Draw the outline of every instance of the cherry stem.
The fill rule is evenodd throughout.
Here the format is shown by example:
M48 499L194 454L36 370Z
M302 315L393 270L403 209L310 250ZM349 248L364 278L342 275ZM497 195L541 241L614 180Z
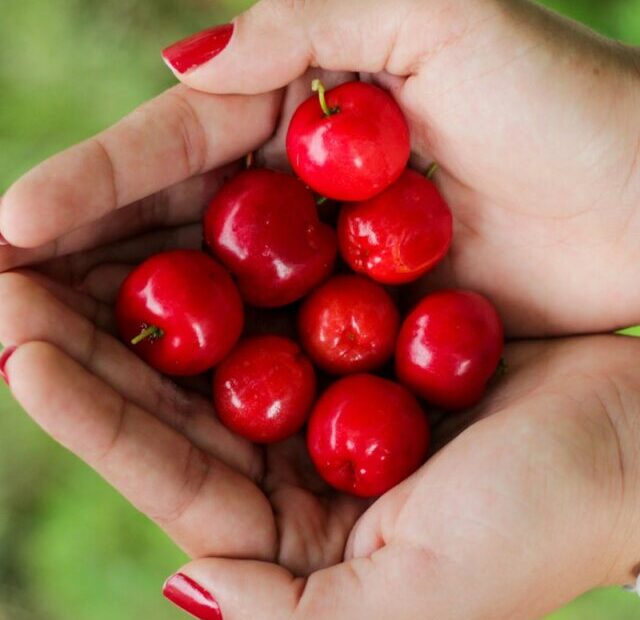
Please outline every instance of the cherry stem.
M433 162L429 167L426 172L425 175L427 179L432 180L435 174L438 170L439 169L439 165L437 162Z
M326 90L324 85L321 80L315 78L312 82L312 91L318 93L319 100L321 108L326 117L336 114L340 110L337 108L330 108L327 103L325 94Z
M163 330L155 326L148 326L141 331L136 337L131 340L131 345L136 345L148 339L157 339L161 338L164 334Z
M319 206L327 202L328 198L325 196L319 196L316 201L316 205Z

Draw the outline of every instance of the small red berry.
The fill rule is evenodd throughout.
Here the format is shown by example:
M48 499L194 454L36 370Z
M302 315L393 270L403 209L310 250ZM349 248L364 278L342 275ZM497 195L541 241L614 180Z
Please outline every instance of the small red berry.
M275 307L287 305L299 299L329 276L333 268L337 252L337 241L334 231L319 220L313 195L300 181L287 174L265 169L251 169L241 173L228 182L213 199L205 215L204 224L205 238L210 249L236 277L243 296L252 305L263 307Z
M142 359L161 372L174 376L199 374L211 368L229 352L240 336L243 326L243 307L239 293L231 278L221 265L202 252L187 250L176 250L155 255L133 270L121 287L116 305L116 318L121 337Z
M400 320L400 315L392 299L383 287L360 276L342 275L330 279L305 299L299 313L299 336L303 347L319 367L331 374L345 374L371 371L383 365L393 356Z
M290 163L298 176L320 195L343 201L365 200L382 191L399 177L408 162L410 151L409 129L402 111L389 93L375 86L360 82L348 82L326 92L320 81L314 81L313 87L318 93L302 103L292 118L288 131L286 146Z
M387 284L402 284L415 280L436 266L446 255L452 241L452 215L447 205L434 184L422 175L407 168L397 181L381 193L366 201L345 205L340 214L338 226L339 245L343 258L354 271L363 273L375 280Z
M425 459L429 441L429 428L427 418L413 395L404 387L392 381L371 375L361 374L341 379L328 388L316 404L309 422L307 440L310 455L319 473L329 484L342 491L364 497L377 496L392 488L418 469Z
M283 440L297 433L305 423L313 403L316 386L315 372L311 363L293 340L278 336L258 336L242 341L236 348L218 367L215 372L213 386L214 403L220 419L231 430L255 443L271 443Z
M473 406L482 398L487 384L499 365L503 349L503 328L499 315L491 303L481 295L469 291L447 290L428 295L415 308L404 321L398 339L396 353L396 370L399 379L417 394L436 406L446 410L457 410Z

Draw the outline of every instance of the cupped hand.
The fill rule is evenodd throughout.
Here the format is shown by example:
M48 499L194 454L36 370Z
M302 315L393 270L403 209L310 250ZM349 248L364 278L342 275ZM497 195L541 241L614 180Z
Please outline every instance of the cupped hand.
M511 368L480 407L435 428L436 442L445 444L420 471L371 505L328 489L314 473L304 453L304 439L300 436L262 451L222 428L199 388L185 389L158 375L109 334L114 320L109 305L127 266L97 266L87 281L88 296L31 272L11 273L0 277L0 338L19 345L4 368L15 397L45 431L88 463L195 559L168 583L171 587L199 587L198 601L221 611L225 620L301 618L305 620L377 618L518 619L538 617L593 586L632 581L640 541L636 525L640 468L636 447L640 438L638 403L640 341L612 336L510 344L505 355Z
M280 116L281 88L303 75L310 65L329 70L358 72L390 88L410 119L417 165L435 159L442 166L437 181L452 207L456 219L455 242L449 260L427 281L433 286L454 283L484 291L499 305L511 335L541 335L601 331L634 323L640 309L640 295L635 284L639 228L637 205L640 199L639 66L637 51L602 40L528 2L508 0L328 0L305 2L263 0L237 19L229 45L211 61L178 77L199 92L176 88L139 110L115 128L35 169L6 193L0 212L0 232L15 246L33 247L58 241L31 258L69 251L131 233L136 225L167 222L162 208L121 207L252 151L273 134ZM310 93L308 80L296 87L296 100ZM80 226L101 219L99 230ZM239 97L237 93L259 94L255 98Z
M48 432L95 468L191 555L202 559L184 570L217 597L226 620L254 617L351 618L367 617L532 618L594 585L630 580L638 538L632 526L637 477L635 404L637 343L609 337L512 345L506 355L512 370L483 405L463 422L474 422L413 477L368 508L362 502L329 492L311 472L298 438L264 452L231 435L216 420L206 398L159 377L111 337L113 294L132 264L163 248L199 246L201 210L238 159L266 142L259 160L280 167L284 162L282 146L288 115L308 90L310 65L333 71L356 72L391 89L410 119L417 166L439 161L437 181L455 213L457 235L450 258L420 288L455 284L483 291L497 302L512 337L606 330L636 321L640 303L633 278L637 252L640 142L636 133L638 89L634 52L604 42L522 1L284 2L263 1L237 20L229 47L205 65L180 77L183 82L106 132L42 164L10 188L0 206L0 230L11 246L0 249L0 265L5 269L37 263L37 271L0 276L0 341L18 347L6 366L15 397ZM324 75L328 82L348 79L349 73ZM456 430L443 428L438 433L442 442Z

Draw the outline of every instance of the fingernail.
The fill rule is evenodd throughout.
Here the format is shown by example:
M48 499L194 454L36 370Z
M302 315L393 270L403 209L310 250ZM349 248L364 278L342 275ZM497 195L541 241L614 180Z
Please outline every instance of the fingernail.
M178 573L168 579L163 588L163 595L171 602L181 609L200 620L222 620L222 615L218 604L214 597L205 589L190 578L182 573Z
M178 73L182 74L203 64L221 53L227 46L232 36L234 29L234 25L230 23L221 25L208 29L184 39L166 48L162 54L166 62Z
M9 384L9 379L6 372L6 366L9 359L13 354L16 351L17 347L13 346L4 349L0 355L0 376L8 386Z

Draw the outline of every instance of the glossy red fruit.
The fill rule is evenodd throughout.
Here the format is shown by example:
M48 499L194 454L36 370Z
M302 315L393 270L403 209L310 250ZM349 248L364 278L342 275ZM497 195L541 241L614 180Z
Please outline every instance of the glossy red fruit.
M404 387L392 381L367 374L359 374L339 380L326 390L315 406L309 422L307 440L310 455L319 473L329 484L342 491L362 497L368 497L380 495L395 486L415 471L425 460L429 439L428 419L413 395Z
M300 181L287 174L264 169L253 169L242 172L227 183L213 199L205 215L204 226L206 242L213 252L237 278L243 296L252 305L263 307L275 307L287 305L299 299L324 280L332 271L337 252L337 242L334 230L319 221L314 196Z
M256 443L270 443L280 441L297 433L305 423L313 403L316 385L315 373L311 363L294 341L278 336L259 336L242 341L228 357L216 369L213 387L214 403L220 419L229 428L238 434Z
M220 264L202 252L187 250L177 250L157 254L140 265L130 274L121 287L116 306L116 318L121 337L143 359L156 369L166 374L180 376L199 374L211 368L227 355L239 338L243 327L243 305L237 288L229 275Z
M396 369L398 378L416 393L434 405L446 410L457 410L472 406L482 398L487 384L499 365L503 349L503 327L497 311L487 299L473 292L457 290L447 290L428 295L415 308L404 321L398 339L396 353Z
M365 200L382 191L399 177L408 162L410 151L409 130L403 113L389 93L375 86L360 82L348 82L326 92L317 80L312 84L319 94L311 97L300 106L293 116L288 131L286 145L289 160L296 174L315 191L326 197L346 201Z
M318 366L330 374L346 374L371 371L383 365L392 357L400 324L400 315L392 299L383 287L361 276L341 275L331 279L318 288L304 301L299 313L299 338L304 348Z
M433 183L422 175L408 168L397 181L381 193L367 201L345 205L341 211L338 224L339 245L343 258L354 271L363 273L375 280L387 284L402 284L416 280L437 265L447 255L452 239L452 215L446 203Z

